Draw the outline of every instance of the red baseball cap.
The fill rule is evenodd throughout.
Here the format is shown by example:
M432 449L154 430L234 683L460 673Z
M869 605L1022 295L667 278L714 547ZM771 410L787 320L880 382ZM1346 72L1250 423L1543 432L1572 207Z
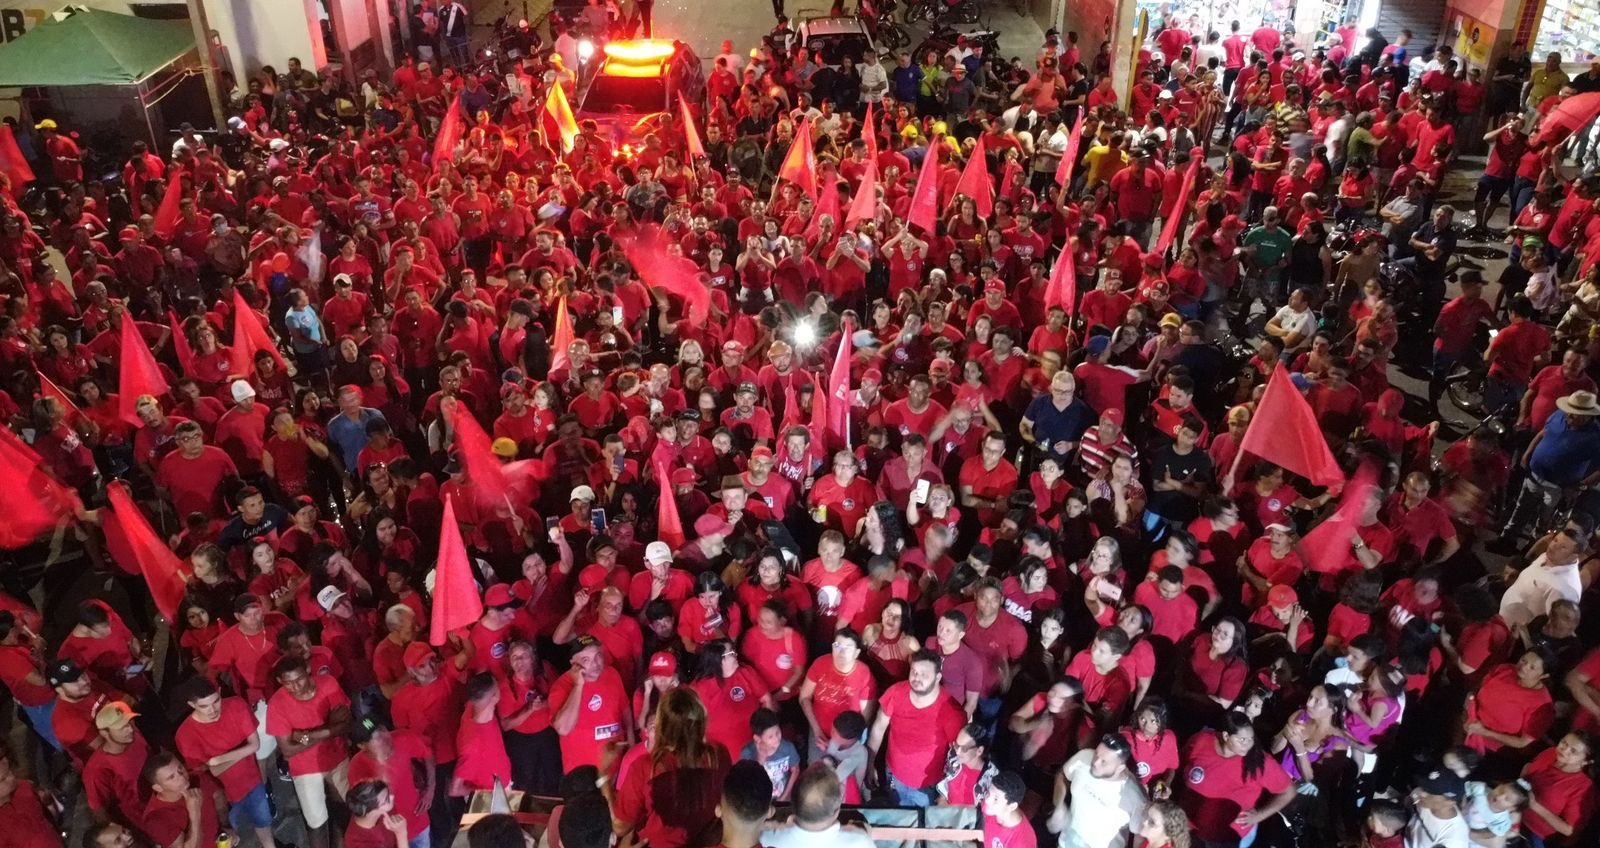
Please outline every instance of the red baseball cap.
M408 645L403 655L403 662L406 667L418 667L429 658L436 656L434 649L426 643L414 641Z
M652 676L670 676L676 674L678 665L676 657L671 652L665 651L658 651L651 657L648 668L648 673Z
M1286 609L1294 606L1298 601L1297 591L1291 586L1280 584L1271 587L1267 595L1267 604L1274 609Z
M483 603L486 608L490 608L511 605L515 603L515 599L509 586L503 583L499 583L489 587L484 596Z

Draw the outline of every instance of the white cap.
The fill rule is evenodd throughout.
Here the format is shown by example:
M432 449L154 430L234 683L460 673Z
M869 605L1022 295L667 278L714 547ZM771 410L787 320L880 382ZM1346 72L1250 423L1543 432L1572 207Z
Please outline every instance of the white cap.
M644 554L645 563L656 565L673 562L673 555L669 546L665 542L657 541L647 545Z
M335 586L329 585L320 590L317 595L316 599L320 607L325 611L330 611L342 598L346 597L346 593Z
M252 386L246 381L242 379L237 379L231 385L231 393L233 400L237 403L256 397L256 392Z
M1163 89L1158 93L1158 99L1166 100L1167 99L1173 99L1174 95L1171 90Z
M596 502L596 497L595 493L591 487L587 485L581 485L574 488L569 496L569 502L573 500L584 500L591 503Z
M286 140L281 138L275 138L269 141L269 149L275 152L280 152L290 147L290 143Z

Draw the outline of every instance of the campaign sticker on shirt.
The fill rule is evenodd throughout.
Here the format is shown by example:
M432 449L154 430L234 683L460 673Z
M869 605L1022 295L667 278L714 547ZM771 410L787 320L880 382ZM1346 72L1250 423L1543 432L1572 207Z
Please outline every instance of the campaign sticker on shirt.
M1193 785L1197 785L1203 782L1206 774L1205 769L1199 766L1193 766L1188 773L1188 780Z
M776 659L776 665L781 669L792 669L794 662L792 656L788 654L780 654Z
M506 652L506 642L495 642L490 649L490 653L491 657L498 659L502 658Z
M848 510L853 509L855 505L855 501L851 498L847 498L842 501L842 505L843 509Z
M730 689L729 694L730 699L736 703L740 703L745 699L747 692L745 688L741 686L735 686Z
M824 586L818 589L817 598L817 607L822 615L831 615L836 611L842 599L842 592L836 586Z
M1136 772L1138 777L1142 780L1150 774L1151 769L1148 763L1141 761L1136 764Z
M1283 507L1281 499L1275 498L1269 498L1267 504L1268 510L1275 513L1282 511Z
M597 711L603 706L603 696L597 693L592 695L587 704L587 709L591 711Z
M620 735L621 729L620 723L608 723L610 724L597 725L594 732L594 737L595 741L605 741Z

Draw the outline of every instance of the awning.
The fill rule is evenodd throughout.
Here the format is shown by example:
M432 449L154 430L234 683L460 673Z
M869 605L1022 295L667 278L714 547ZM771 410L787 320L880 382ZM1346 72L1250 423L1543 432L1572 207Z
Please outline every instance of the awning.
M195 48L192 26L186 21L153 20L80 7L67 7L0 49L0 87L28 87L105 85L128 85L140 83Z

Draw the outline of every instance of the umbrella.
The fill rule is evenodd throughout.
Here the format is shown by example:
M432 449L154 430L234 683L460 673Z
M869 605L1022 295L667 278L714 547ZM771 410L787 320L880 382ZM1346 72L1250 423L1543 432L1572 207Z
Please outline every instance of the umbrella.
M1540 121L1536 141L1540 143L1549 143L1579 130L1600 114L1600 92L1588 92L1571 96L1563 100Z

